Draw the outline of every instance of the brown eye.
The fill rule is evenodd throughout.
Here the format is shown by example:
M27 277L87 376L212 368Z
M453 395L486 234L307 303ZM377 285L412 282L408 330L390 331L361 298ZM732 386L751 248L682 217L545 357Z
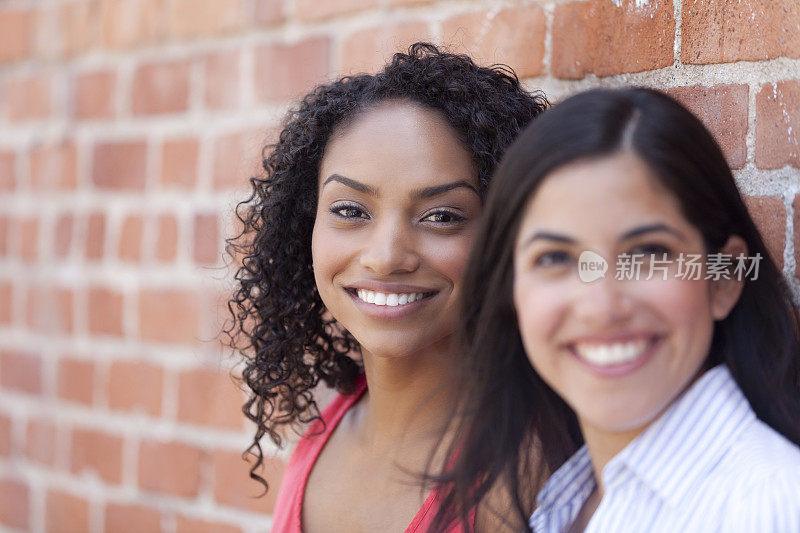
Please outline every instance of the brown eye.
M426 216L423 221L433 222L435 223L448 225L452 224L456 224L465 220L465 217L449 211L437 211Z
M569 253L561 251L554 251L550 252L547 252L536 257L534 264L535 266L544 267L554 267L567 265L572 262L572 258Z
M368 218L366 212L358 206L344 204L346 205L337 205L331 206L330 211L334 214L340 217L350 219L364 219Z

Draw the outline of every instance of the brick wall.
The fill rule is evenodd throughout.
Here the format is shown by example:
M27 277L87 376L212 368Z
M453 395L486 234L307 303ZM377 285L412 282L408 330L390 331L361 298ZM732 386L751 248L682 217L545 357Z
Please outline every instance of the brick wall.
M241 396L227 375L234 362L216 340L230 283L222 253L222 238L230 232L232 208L258 164L260 145L273 136L288 105L316 83L344 73L376 68L396 49L418 39L431 39L484 61L510 63L531 88L543 88L553 100L589 86L639 84L665 88L695 111L717 135L771 249L797 293L800 284L800 5L794 0L588 0L582 1L270 0L6 0L0 3L0 522L11 531L255 532L268 530L274 496L255 500L258 489L239 456L251 433L239 412ZM279 483L282 461L271 459L264 475Z

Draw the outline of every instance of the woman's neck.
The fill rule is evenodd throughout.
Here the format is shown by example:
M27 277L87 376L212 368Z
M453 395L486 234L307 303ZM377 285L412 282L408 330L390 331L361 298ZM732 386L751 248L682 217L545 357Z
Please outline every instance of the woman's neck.
M597 484L598 495L601 499L604 494L604 489L602 475L603 470L609 461L619 453L639 435L646 429L647 425L642 427L626 431L614 432L599 430L587 424L581 423L581 429L591 458L592 466Z

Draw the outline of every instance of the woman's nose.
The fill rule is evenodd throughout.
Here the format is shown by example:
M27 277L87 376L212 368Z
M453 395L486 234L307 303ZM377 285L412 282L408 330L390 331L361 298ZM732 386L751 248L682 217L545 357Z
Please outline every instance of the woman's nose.
M616 280L612 272L604 277L590 282L579 281L580 287L576 295L576 300L573 308L577 317L586 323L599 328L627 321L633 316L634 302L629 292L630 282Z
M378 275L385 276L398 273L414 272L420 265L420 257L413 231L400 221L392 221L381 224L377 224L370 233L363 247L360 258L361 265Z

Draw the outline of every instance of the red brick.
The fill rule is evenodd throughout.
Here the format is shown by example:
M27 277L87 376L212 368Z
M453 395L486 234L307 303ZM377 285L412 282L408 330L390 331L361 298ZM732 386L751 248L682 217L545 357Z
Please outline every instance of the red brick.
M0 386L7 389L33 394L38 394L42 392L42 361L40 356L30 353L5 351L0 353Z
M70 213L59 215L55 222L53 242L53 253L56 258L64 258L68 255L72 245L73 232L74 226L74 216Z
M94 395L94 377L95 373L94 364L90 361L75 359L64 358L59 361L57 375L57 395L61 398L66 400L88 405L93 403Z
M168 25L169 34L178 38L193 38L227 33L243 28L246 18L245 6L248 4L243 0L174 0L170 5Z
M4 151L0 151L0 190L11 190L15 189L17 180L15 166L16 168L16 154L12 151Z
M109 289L101 288L91 288L88 293L88 318L89 332L93 334L101 334L117 336L122 336L123 332L123 326L122 322L123 312L123 294Z
M3 45L0 49L0 64L25 58L31 53L32 47L33 26L34 18L31 10L23 9L4 8L0 10L0 33L3 37Z
M255 7L254 20L257 24L267 26L276 24L282 22L284 19L284 14L282 4L282 0L255 0Z
M745 2L738 0L684 0L682 8L682 42L681 59L683 63L697 64L720 63L739 61L756 61L775 58L781 56L800 58L800 4L795 0L749 0Z
M521 78L543 74L544 46L546 31L546 22L543 10L538 6L526 6L498 11L484 11L457 16L442 23L442 32L445 42L461 48L476 61L482 64L502 63L511 66Z
M27 323L30 328L45 336L56 334L67 334L73 332L74 320L73 316L74 302L74 296L71 290L59 287L49 287L37 285L29 288L27 302Z
M38 146L31 150L30 159L31 186L35 189L42 190L64 189L73 190L77 187L77 149L72 141L65 141L55 144Z
M321 20L372 8L378 6L378 0L329 0L322 2L315 0L296 0L295 5L295 14L298 19L304 22Z
M70 469L73 474L82 475L88 470L107 483L120 484L122 475L122 450L123 442L122 438L97 431L86 429L77 429L72 432Z
M740 168L744 166L747 154L746 137L748 126L749 89L747 85L717 85L712 87L693 86L670 89L668 93L679 101L697 116L714 135L726 156L729 164L732 168Z
M133 262L138 262L141 258L141 254L143 230L143 220L141 216L137 215L131 215L124 219L120 233L119 250L119 258L124 261Z
M110 367L107 393L110 408L116 410L142 412L154 416L161 414L163 378L163 368L139 361L116 361Z
M659 69L673 64L675 23L673 15L673 1L655 0L638 7L640 3L633 0L622 0L619 5L603 0L591 0L587 2L573 2L556 6L554 15L551 71L557 78L579 79L590 73L602 76Z
M0 456L7 457L11 454L12 446L12 419L8 416L0 415Z
M160 261L165 262L174 261L176 256L178 245L178 222L174 215L159 215L157 222L157 236L155 252L155 257Z
M242 533L242 530L238 527L217 522L211 522L203 520L189 518L184 516L177 516L177 528L176 533Z
M88 218L87 222L86 245L85 255L88 260L100 260L104 257L106 229L106 216L102 213L92 213Z
M43 419L33 419L28 422L26 429L26 433L25 454L29 460L49 466L55 465L56 447L56 428L54 424L51 420Z
M242 393L227 372L208 369L198 369L182 372L179 377L178 390L178 419L183 422L200 425L237 430L243 428L244 418L241 409L244 399Z
M161 63L140 65L134 73L132 92L132 110L134 115L146 115L172 113L186 111L188 107L190 76L190 63L186 61L173 61Z
M13 288L12 284L7 281L0 281L0 324L10 324L12 320L12 310Z
M227 135L219 138L215 141L213 151L213 184L215 189L244 188L248 187L248 179L254 172L258 172L257 163L263 144L263 132L241 132Z
M198 447L176 442L165 443L153 441L143 441L140 445L138 462L139 466L138 479L139 487L144 490L171 494L187 497L197 496L199 490L200 480L200 472L203 453Z
M51 82L49 76L43 74L40 74L10 81L7 87L8 119L13 122L31 120L41 120L49 117L52 111L51 98Z
M139 297L139 330L141 338L145 340L163 342L196 343L199 336L199 312L201 300L198 294L190 291L170 290L141 290Z
M58 6L58 29L61 35L61 54L68 57L84 52L99 42L100 20L100 14L96 0L72 1Z
M45 528L48 533L83 533L90 531L89 524L89 504L87 500L61 491L50 489L46 496L46 513Z
M38 219L33 218L18 220L19 255L23 262L30 263L38 259L39 255L38 248L40 227Z
M312 90L315 85L324 81L330 70L329 60L331 45L330 39L322 37L315 37L290 45L269 44L259 47L256 51L255 78L255 94L261 101L269 101L293 99Z
M165 186L171 187L188 188L194 187L197 181L199 146L197 138L185 138L166 141L163 146L161 176L161 183Z
M161 524L161 513L154 509L136 505L110 504L106 507L105 514L105 526L104 531L108 533L114 533L126 531L134 531L138 533L159 533L162 531Z
M3 478L0 482L0 523L5 525L23 530L29 530L30 507L28 486L21 482Z
M204 264L216 264L220 257L220 234L218 224L218 218L216 214L196 214L194 220L194 244L193 255L195 263Z
M102 189L142 190L145 186L147 149L145 142L139 141L119 142L102 143L95 146L93 157L93 181L96 186Z
M10 253L8 240L10 229L12 224L8 217L0 215L0 256L5 256Z
M760 168L779 168L785 165L790 165L796 168L800 168L800 81L792 80L763 85L756 96L756 165Z
M205 75L205 105L212 109L226 109L235 108L240 105L240 55L238 50L211 53L204 59Z
M783 254L785 245L786 215L785 207L781 198L765 196L763 197L745 196L744 200L747 207L758 228L770 254L774 262L782 269L783 265Z
M101 30L103 42L106 46L114 48L128 47L155 42L159 37L161 31L160 27L164 9L162 0L102 0L102 13Z
M239 452L218 450L214 452L212 457L214 477L214 498L218 503L255 512L273 513L277 490L269 490L266 495L259 497L263 492L263 486L249 477L250 464L244 460ZM264 464L259 472L267 481L272 489L279 487L285 468L284 463L278 459L266 458Z
M73 93L75 116L79 119L109 119L114 117L114 99L116 92L116 74L112 71L95 71L81 74L75 77Z
M394 53L401 51L406 51L411 44L417 41L431 41L431 33L426 22L406 22L394 25L390 25L357 31L345 39L340 48L339 64L342 72L350 74L365 72L375 72L382 68L391 58Z

